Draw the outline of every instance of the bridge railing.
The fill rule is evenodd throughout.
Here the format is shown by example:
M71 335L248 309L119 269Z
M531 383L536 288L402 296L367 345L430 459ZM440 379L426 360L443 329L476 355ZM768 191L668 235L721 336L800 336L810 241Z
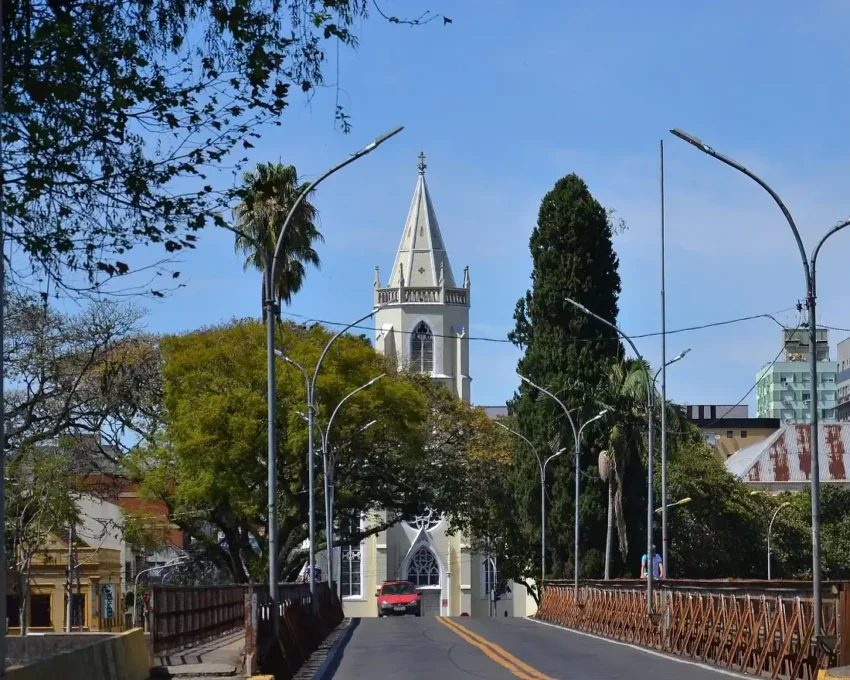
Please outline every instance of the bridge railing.
M186 587L153 585L151 591L151 606L149 622L153 652L158 656L174 653L240 629L244 626L244 600L245 586L196 586Z
M246 589L245 600L245 629L246 633L244 670L246 675L258 673L270 674L279 680L293 677L310 655L328 636L343 619L342 605L332 592L328 583L317 584L317 616L311 615L309 584L280 584L280 625L276 643L272 628L270 598L267 586L256 586Z
M835 637L837 653L833 655L813 639L813 618L810 583L773 581L700 581L666 580L657 583L653 599L654 618L647 617L645 581L630 580L582 581L576 606L572 581L548 581L536 618L608 638L646 647L746 674L788 680L817 678L817 670L832 662L850 663L850 583L825 583L822 596L823 634Z

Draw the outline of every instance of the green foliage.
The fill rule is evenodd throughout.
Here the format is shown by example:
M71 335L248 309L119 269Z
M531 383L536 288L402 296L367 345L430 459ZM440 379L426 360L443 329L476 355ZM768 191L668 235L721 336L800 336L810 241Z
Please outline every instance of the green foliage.
M243 177L242 200L234 211L236 219L236 251L246 256L244 267L264 271L270 266L277 242L286 218L299 195L306 189L306 185L299 182L295 166L278 164L259 164L254 173L245 173ZM289 305L292 295L300 290L306 274L306 264L320 267L320 259L313 247L313 242L322 242L323 238L315 225L318 214L306 195L299 205L289 224L282 249L282 257L277 272L277 300Z
M515 313L516 326L509 338L525 352L518 364L518 372L559 395L569 408L577 408L573 415L579 424L597 413L600 388L605 381L610 362L623 354L615 334L565 301L568 296L605 318L615 320L618 312L617 300L620 289L618 261L612 245L612 224L608 213L591 195L585 183L575 173L560 179L542 200L537 223L529 242L533 262L532 287L517 303ZM540 498L536 455L545 458L561 448L573 449L573 433L561 410L553 400L523 385L509 405L518 429L532 441L535 451L516 444L517 517L526 542L540 542ZM554 576L565 575L571 570L574 487L571 458L567 453L549 467L551 503L547 533L548 563ZM585 509L602 527L588 538L593 546L604 549L604 513L601 500ZM596 454L591 446L584 446L583 469L595 462ZM595 485L596 499L602 499L601 484L588 476L582 486ZM599 430L588 428L583 441L593 443Z
M148 492L166 501L175 522L193 537L203 556L241 583L263 578L266 566L266 404L265 339L263 326L256 322L237 322L162 341L167 426L163 442L137 452L134 466ZM471 409L425 376L393 375L384 358L360 337L341 336L324 360L316 391L322 429L335 405L356 387L385 372L390 374L348 401L336 416L328 439L336 462L335 495L338 519L377 509L388 510L388 521L368 531L374 533L397 521L396 517L431 508L442 512L456 495L463 475L456 472L472 433ZM277 374L278 400L278 497L282 579L291 578L303 562L302 545L307 536L307 427L298 411L305 411L305 386L302 374L279 361ZM310 371L331 335L319 325L308 329L288 323L281 325L278 348ZM361 534L342 537L342 542L361 540ZM363 432L361 427L375 418L376 424ZM218 530L224 534L225 544L217 541ZM322 476L317 474L317 489L322 487Z
M293 87L306 94L322 84L327 41L356 47L355 24L367 17L368 0L288 0L271 3L255 0L95 1L75 4L38 0L8 0L3 7L3 153L4 228L12 249L25 255L12 261L11 275L76 293L86 292L130 271L127 252L139 245L160 244L167 262L178 250L195 247L196 232L229 208L239 191L217 190L214 178L221 169L238 171L247 163L246 150L254 147L265 124L279 124ZM348 131L348 115L338 106L337 122ZM148 290L162 296L161 285Z

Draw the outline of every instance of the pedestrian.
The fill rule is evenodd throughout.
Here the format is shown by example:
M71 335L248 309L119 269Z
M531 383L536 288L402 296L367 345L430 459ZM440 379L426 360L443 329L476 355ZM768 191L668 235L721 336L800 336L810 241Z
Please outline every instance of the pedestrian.
M656 551L656 547L653 543L652 547L653 559L653 579L661 579L664 575L664 569L661 556ZM647 556L645 553L641 559L641 564L640 579L647 579Z

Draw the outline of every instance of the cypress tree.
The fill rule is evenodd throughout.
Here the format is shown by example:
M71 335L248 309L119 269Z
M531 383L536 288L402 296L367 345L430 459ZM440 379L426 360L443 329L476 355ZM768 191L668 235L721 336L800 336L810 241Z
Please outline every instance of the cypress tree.
M577 426L600 410L593 398L605 380L610 362L622 357L622 345L610 329L587 316L564 299L570 297L602 317L615 322L618 312L618 298L621 288L617 258L612 245L613 227L609 212L592 196L585 182L574 173L560 179L541 201L537 224L530 237L529 245L533 261L532 286L515 306L515 329L508 338L524 351L516 371L553 392L571 409ZM523 384L508 406L520 431L531 440L539 456L544 459L562 447L567 450L546 469L549 493L547 531L547 574L564 577L572 574L574 492L573 433L560 407L550 398ZM540 540L540 488L538 463L526 446L517 453L521 460L516 477L517 517L530 540ZM601 483L586 475L582 481L582 553L604 551L606 503ZM597 451L592 453L593 432L588 427L583 435L582 468L595 467Z

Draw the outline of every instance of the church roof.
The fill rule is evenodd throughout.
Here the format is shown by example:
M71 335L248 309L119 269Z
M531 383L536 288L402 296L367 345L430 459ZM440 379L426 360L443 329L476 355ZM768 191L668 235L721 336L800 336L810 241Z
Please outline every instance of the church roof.
M428 188L425 179L425 154L420 152L418 169L419 173L411 205L390 277L389 288L399 287L403 276L404 287L433 287L441 285L441 281L448 288L456 287L451 267Z

